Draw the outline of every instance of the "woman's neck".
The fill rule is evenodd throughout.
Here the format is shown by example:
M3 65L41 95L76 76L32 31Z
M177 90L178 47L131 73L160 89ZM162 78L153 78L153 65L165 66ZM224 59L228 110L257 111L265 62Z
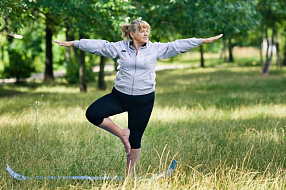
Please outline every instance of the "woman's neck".
M132 41L134 48L135 46L136 52L137 55L138 50L146 44L144 43L140 43L134 40Z

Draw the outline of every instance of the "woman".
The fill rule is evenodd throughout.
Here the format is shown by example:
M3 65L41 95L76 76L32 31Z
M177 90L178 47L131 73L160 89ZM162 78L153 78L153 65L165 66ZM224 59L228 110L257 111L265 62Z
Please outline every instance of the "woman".
M65 42L55 41L58 45L67 47L72 46L84 51L111 58L117 58L119 65L114 87L111 93L100 98L90 105L86 112L86 116L89 121L95 125L107 131L120 138L124 146L127 157L127 172L133 173L141 150L141 139L149 120L153 108L155 93L155 67L158 59L165 59L187 51L204 43L210 43L220 38L222 34L211 38L203 39L198 39L194 38L178 40L167 43L149 42L150 26L146 21L136 19L129 24L122 25L122 36L125 40L114 43L103 40L98 40L82 39L79 41L69 41ZM123 129L112 121L109 116L128 111L128 129Z

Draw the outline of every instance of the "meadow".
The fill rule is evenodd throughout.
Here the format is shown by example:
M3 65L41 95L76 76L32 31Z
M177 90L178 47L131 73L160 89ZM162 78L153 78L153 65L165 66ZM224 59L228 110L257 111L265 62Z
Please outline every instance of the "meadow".
M192 67L179 70L166 70L157 72L157 79L155 105L150 121L143 137L141 154L137 166L137 176L146 176L146 180L140 181L130 178L121 181L105 180L94 181L90 180L40 180L18 181L12 178L6 171L6 163L16 172L31 176L42 175L46 176L57 175L124 176L125 168L125 162L124 149L119 139L89 123L85 117L85 110L90 103L110 91L113 85L114 73L106 77L108 84L108 89L104 91L97 90L96 83L88 83L88 92L84 94L79 93L78 86L58 82L53 85L45 85L38 83L0 85L0 189L286 189L286 138L285 134L286 126L286 71L273 69L270 75L264 76L260 74L260 68L256 66L242 66L227 64L221 66L204 68ZM164 171L169 165L173 157L179 162L176 172L168 178L155 180L147 178L158 172ZM111 117L115 122L126 129L127 113Z

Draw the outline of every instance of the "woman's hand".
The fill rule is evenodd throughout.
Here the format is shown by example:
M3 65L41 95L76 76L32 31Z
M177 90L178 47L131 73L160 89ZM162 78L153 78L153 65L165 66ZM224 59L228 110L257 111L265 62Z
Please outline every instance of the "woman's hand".
M63 42L55 40L53 41L61 46L68 47L69 47L74 45L74 41L65 41Z
M224 34L219 34L221 35L218 35L214 37L203 39L202 40L203 45L204 44L207 43L211 43L216 40L222 37L223 35Z

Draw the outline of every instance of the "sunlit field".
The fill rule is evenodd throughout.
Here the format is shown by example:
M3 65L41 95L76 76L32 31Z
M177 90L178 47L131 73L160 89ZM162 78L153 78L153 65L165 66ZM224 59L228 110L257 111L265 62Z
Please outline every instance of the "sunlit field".
M41 175L45 176L56 175L61 176L78 175L101 176L125 176L125 162L124 149L120 140L87 122L84 109L96 99L109 92L113 84L114 75L107 76L108 88L105 92L96 89L96 83L89 83L87 94L80 94L77 86L57 83L51 86L47 86L35 83L20 85L0 85L0 189L144 189L286 189L286 139L285 135L286 125L286 71L272 69L270 76L261 76L259 67L224 67L192 68L180 70L157 71L156 101L152 116L143 138L142 145L142 151L137 167L137 176L146 176L146 180L140 181L130 178L121 181L105 180L94 181L90 180L40 180L18 181L12 178L6 171L6 163L16 172L30 176ZM175 173L168 178L155 180L151 178L152 174L166 170L173 157L178 161L178 167ZM115 122L126 129L127 113L111 117Z

